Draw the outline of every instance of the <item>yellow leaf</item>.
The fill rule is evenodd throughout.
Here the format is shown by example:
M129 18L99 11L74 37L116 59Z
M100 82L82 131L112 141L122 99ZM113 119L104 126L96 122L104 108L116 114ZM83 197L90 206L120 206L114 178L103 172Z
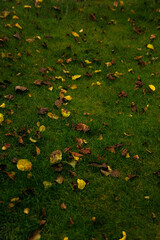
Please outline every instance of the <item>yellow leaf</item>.
M21 159L19 160L18 160L17 164L17 168L22 171L26 171L31 170L32 166L32 164L29 160L25 159Z
M37 122L37 126L40 127L40 122Z
M32 173L31 172L27 174L27 178L30 179L32 177Z
M82 179L77 179L78 186L78 190L79 189L83 190L85 188L86 182Z
M22 29L22 27L18 24L20 23L16 23L14 26L20 29Z
M30 136L29 140L34 143L38 142L36 141L38 140L36 140L31 137Z
M122 2L121 0L119 3L119 6L123 6L124 4L123 0Z
M15 198L13 198L9 201L14 202L19 201L19 197Z
M131 136L131 134L127 134L125 131L124 134L126 136Z
M30 8L32 7L28 5L24 5L24 8Z
M53 89L53 86L52 86L47 89L50 91L54 90Z
M129 10L134 14L135 14L135 11L133 9Z
M154 50L154 48L152 44L148 44L147 47L148 48Z
M0 106L0 108L5 108L5 103L2 103Z
M49 115L47 116L53 119L57 119L60 118L56 115L50 112L49 111L47 115Z
M62 154L61 150L56 150L55 152L54 150L50 156L50 163L54 164L62 160Z
M70 115L70 111L67 110L63 108L62 107L61 112L62 116L65 117L69 117Z
M130 178L129 177L125 177L125 181L128 181Z
M87 64L91 64L92 62L88 60L85 60L86 65Z
M94 73L98 73L102 71L103 70L95 70Z
M148 200L149 199L151 198L148 196L143 197Z
M72 97L68 95L69 96L65 96L64 99L68 101L71 101L72 99Z
M154 85L148 85L151 90L154 91L156 90L154 89L156 89Z
M75 80L81 77L81 75L74 75L73 77L72 75L72 80Z
M28 95L31 99L32 96L30 92Z
M130 158L130 156L128 152L126 155L126 158Z
M10 28L13 26L10 24L5 24L5 27Z
M19 19L19 17L15 15L11 18L14 19Z
M24 211L25 214L29 214L30 209L29 208L25 208Z
M120 239L118 240L126 240L126 238L127 236L125 231L122 231L122 233L123 237Z
M40 147L39 149L36 145L36 151L37 155L40 155Z
M112 66L112 63L110 62L106 62L105 64L107 67Z
M42 132L44 132L46 129L47 128L43 125L39 127L39 131Z
M72 85L71 88L72 90L77 89L77 85Z
M73 31L72 34L74 37L79 37L79 33L78 35L77 33Z
M98 80L96 83L99 87L101 84Z
M132 68L128 70L128 72L132 72L134 70Z
M40 36L35 36L34 38L37 39L41 40L41 37ZM48 67L49 68L49 67ZM49 69L48 69L49 70Z
M62 240L69 240L69 238L68 237L64 237L64 239Z
M44 188L46 189L52 186L54 184L52 183L47 181L43 181Z

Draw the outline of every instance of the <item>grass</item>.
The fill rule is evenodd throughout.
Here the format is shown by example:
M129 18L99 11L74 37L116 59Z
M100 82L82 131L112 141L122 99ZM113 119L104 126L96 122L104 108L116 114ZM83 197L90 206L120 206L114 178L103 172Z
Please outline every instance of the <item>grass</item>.
M1 108L0 113L4 114L4 120L1 125L0 152L1 185L0 194L1 205L0 240L15 240L36 239L31 237L32 232L40 230L41 239L48 240L63 240L66 236L70 240L99 240L103 239L116 240L122 238L122 231L126 232L128 240L149 240L160 239L160 206L159 199L160 193L158 177L153 174L160 168L159 159L159 126L160 116L159 112L160 100L159 69L160 65L159 56L159 8L154 1L125 0L123 6L114 7L112 1L89 0L85 1L71 0L52 1L46 0L39 4L40 8L34 7L34 1L14 0L2 0L0 4L1 13L0 38L1 83L6 87L1 86L0 104L5 103L6 108ZM78 152L76 138L85 139L88 143L82 146L91 149L91 154L85 155L77 163L75 169L68 164L69 158L68 152L62 152L67 147L72 147L71 151ZM121 174L120 178L100 174L100 169L89 165L90 162L105 163L114 170L118 169ZM62 164L63 168L62 172L56 172L50 162L50 156L52 152L59 149L63 155ZM28 178L28 172L21 172L13 162L13 158L22 159L27 159L32 162L32 176ZM70 95L73 100L67 104L58 108L54 105L60 93L60 86L68 92L64 95ZM57 120L38 114L38 108L46 108L51 112L59 116ZM43 85L39 87L34 84L35 79L47 80L53 83L53 90L49 91L47 86ZM89 126L91 130L85 133L75 130L74 126L81 122ZM124 145L115 154L106 150L106 146L113 146L120 143ZM77 179L84 179L87 184L83 190L77 189ZM107 74L112 74L117 71L124 74L112 80L107 79ZM46 127L46 131L42 132L39 140L36 134L39 128L37 122ZM28 88L28 92L19 93L14 90L15 86L24 86ZM72 112L68 118L62 117L61 112L62 107ZM142 88L134 89L138 75L143 83ZM134 24L141 27L144 33L139 35L133 30ZM146 66L139 65L134 56L142 56ZM55 181L59 175L64 176L64 182L58 185ZM43 184L44 180L53 183L51 188L45 189ZM8 93L14 95L14 101L9 101L5 97ZM131 105L133 101L137 106L137 112L131 112ZM124 157L120 154L127 148L129 153L129 158ZM128 92L128 97L118 97L120 91ZM105 63L113 60L116 64L107 68ZM6 142L11 146L5 151L1 149ZM35 35L41 38L29 43L25 39L34 39ZM75 75L82 75L82 77L74 81L70 78ZM81 36L75 41L72 31L77 33ZM135 179L125 180L129 175L137 175ZM18 140L19 135L23 137L24 144L20 144ZM149 90L149 83L156 87L155 91ZM154 50L145 47L149 43L153 44ZM11 199L18 196L19 200L11 204ZM3 11L11 12L7 17L3 17ZM40 155L36 155L36 146L41 150ZM151 34L155 34L156 38L151 42L150 38ZM36 143L29 141L30 136L38 141ZM73 84L77 84L77 90L70 89ZM30 208L29 214L24 213L24 208ZM61 209L62 202L67 206L66 210ZM14 136L7 136L4 134L15 132ZM71 176L70 170L75 172L78 176ZM95 14L95 21L90 18L90 14ZM43 73L39 69L48 68L47 72ZM140 160L134 160L133 155L138 155ZM86 72L92 73L92 78L86 76ZM61 76L66 80L55 79L56 76ZM15 182L6 173L14 175ZM109 24L110 20L116 20L116 24ZM14 27L17 22L23 29ZM58 59L63 59L63 64L57 63ZM67 58L72 58L72 62L66 63ZM21 39L13 37L17 32ZM32 8L23 8L26 3ZM84 60L90 60L91 64L86 64ZM101 72L93 74L94 70L101 70ZM12 53L11 58L7 57L7 53ZM20 19L12 19L15 14ZM145 113L142 109L149 105ZM101 82L100 86L91 83ZM7 124L7 119L11 120L11 124ZM63 73L64 68L69 74ZM84 112L91 113L88 117ZM91 217L96 217L95 223ZM60 7L60 11L53 7ZM9 38L5 42L4 37ZM133 72L127 71L133 68ZM10 27L5 26L10 23ZM149 195L149 199L144 198ZM82 28L83 32L79 33Z

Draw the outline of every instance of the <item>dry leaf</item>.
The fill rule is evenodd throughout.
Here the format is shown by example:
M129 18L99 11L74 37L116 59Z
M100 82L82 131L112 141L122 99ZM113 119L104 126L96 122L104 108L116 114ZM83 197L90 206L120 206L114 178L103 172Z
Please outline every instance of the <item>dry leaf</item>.
M63 203L60 205L61 209L66 210L67 208L65 204L66 203Z
M84 133L90 130L90 128L86 125L82 123L79 123L75 126L76 130L83 131Z
M58 119L59 117L57 115L50 112L49 111L47 115L49 115L47 116L53 119Z
M29 160L25 159L21 159L19 160L18 160L17 164L17 168L22 171L27 171L31 170L32 166L32 164Z
M53 152L52 153L50 156L50 163L54 164L62 160L62 154L61 150L57 150Z
M78 35L77 33L73 31L72 34L74 37L79 37L79 33Z
M81 77L81 75L74 75L73 77L72 75L72 80L75 80Z
M62 184L64 180L63 176L58 176L56 180L55 180L58 184Z
M48 113L49 109L48 111L48 108L40 108L38 112L38 114L43 115L47 113Z
M15 91L20 92L28 91L28 90L26 87L22 86L16 86L15 89Z

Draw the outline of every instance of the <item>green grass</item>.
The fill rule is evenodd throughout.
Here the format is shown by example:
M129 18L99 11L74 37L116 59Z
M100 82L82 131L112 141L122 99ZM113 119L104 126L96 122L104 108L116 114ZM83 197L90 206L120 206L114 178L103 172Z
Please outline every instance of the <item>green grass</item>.
M34 7L34 1L14 0L1 0L0 5L0 12L9 11L10 13L6 18L0 17L0 57L1 81L7 88L1 87L0 104L5 103L6 108L0 108L0 113L4 114L4 120L0 126L1 135L0 142L0 167L1 178L0 199L1 203L0 228L0 240L20 240L31 239L30 234L36 230L40 230L41 239L48 240L62 240L67 237L71 240L103 240L105 233L109 240L119 240L122 236L122 231L126 232L128 240L149 240L160 239L160 197L159 178L152 173L160 168L159 158L160 154L159 142L160 102L159 70L160 66L159 55L160 48L159 43L159 7L152 1L125 0L123 6L114 7L112 0L68 0L54 1L46 0L39 4L40 8ZM72 147L71 151L78 152L76 138L85 139L88 143L82 146L91 149L91 154L83 156L77 163L75 169L68 164L69 154L62 151L67 147ZM114 170L118 169L121 174L120 178L102 175L99 168L89 166L90 162L105 163ZM12 161L13 158L22 159L27 159L32 162L32 178L27 178L28 172L21 172ZM63 155L62 162L63 172L56 172L50 163L50 154L56 150L61 150ZM68 91L65 96L69 95L73 98L68 104L57 108L54 104L60 93L60 86ZM38 115L38 108L48 107L49 111L59 116L57 120L52 119L45 115ZM53 83L53 91L49 91L47 85L37 86L33 83L36 79L47 80ZM85 133L75 130L74 126L81 122L89 126L91 130ZM112 146L120 143L124 145L114 154L106 150L106 146ZM46 131L41 133L41 138L37 138L36 132L38 131L37 122L46 127ZM84 179L87 184L83 190L77 189L77 179ZM114 80L109 80L106 74L112 74L117 71L124 74ZM14 90L15 86L24 86L28 88L29 92L19 93ZM134 86L138 75L143 83L143 87L135 90ZM68 118L64 118L61 114L62 107L72 112ZM145 32L141 35L136 33L133 29L133 25L140 26ZM142 61L146 62L146 66L140 66L134 56L143 56ZM55 182L59 175L64 176L64 182L60 185ZM128 97L118 98L119 91L124 91L128 93ZM121 153L127 147L130 158L122 157ZM50 188L44 189L43 181L53 182ZM12 198L20 197L13 207L9 207ZM55 69L42 74L39 70L47 67ZM5 98L6 94L14 94L14 100L10 101ZM137 112L131 112L132 101L137 105ZM10 143L10 148L5 151L1 149L5 143ZM102 71L94 74L90 78L85 75L87 72L92 73L96 70ZM124 180L130 174L137 175L136 179ZM113 60L116 64L107 68L105 63ZM36 36L40 36L41 40L36 38L34 42L29 43L25 39L32 39ZM80 35L77 42L72 34L72 30ZM15 182L5 173L15 173ZM82 77L74 81L69 76L82 75ZM155 50L150 50L145 46L151 42ZM149 91L149 83L156 87L156 91ZM97 18L94 22L89 17L93 12ZM19 143L18 136L23 136L24 145ZM60 209L62 202L66 204L67 210ZM21 36L20 41L12 36L17 33ZM71 176L69 170L75 171L77 177ZM36 155L36 145L41 151L40 155ZM25 208L30 208L29 215L23 212ZM118 24L109 24L109 20L116 20ZM156 38L152 42L150 38L151 34L155 34ZM78 86L74 91L70 88L74 83ZM38 141L36 143L29 141L30 136ZM22 29L14 27L14 23L19 23ZM15 132L15 136L7 136L4 134ZM23 8L25 4L31 5L30 9ZM57 76L61 76L66 80L54 79ZM139 155L139 160L134 160L133 155ZM57 63L58 59L63 59L63 64ZM67 58L72 58L72 62L66 63ZM8 59L7 53L11 53L13 57ZM145 113L141 109L149 105ZM90 60L91 64L87 65L84 60ZM11 124L7 124L6 119L12 120ZM46 220L44 224L40 225L40 220ZM54 6L60 7L61 11L57 11ZM91 86L98 81L102 84ZM20 19L12 19L15 14ZM92 217L96 217L96 222L92 222ZM127 71L133 68L134 74ZM84 112L92 114L85 117ZM45 42L48 48L41 46ZM54 38L46 38L47 34ZM69 223L71 217L74 224ZM64 68L69 74L63 73ZM102 133L103 139L98 140ZM12 27L5 27L8 23ZM41 213L44 208L46 214ZM6 36L8 41L3 40ZM131 135L127 137L124 133ZM16 55L21 52L21 56ZM158 57L156 61L152 59ZM149 199L144 198L149 195ZM83 32L79 33L82 28Z

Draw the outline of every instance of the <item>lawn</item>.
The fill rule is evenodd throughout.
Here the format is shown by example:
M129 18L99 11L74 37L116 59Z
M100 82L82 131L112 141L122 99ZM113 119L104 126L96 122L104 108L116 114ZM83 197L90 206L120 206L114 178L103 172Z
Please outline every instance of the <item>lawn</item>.
M0 193L0 239L5 240L146 240L160 240L160 136L159 132L160 118L160 61L159 57L160 47L160 6L156 1L130 0L118 1L102 0L0 0L0 67L1 71L0 88L0 180L1 184Z

